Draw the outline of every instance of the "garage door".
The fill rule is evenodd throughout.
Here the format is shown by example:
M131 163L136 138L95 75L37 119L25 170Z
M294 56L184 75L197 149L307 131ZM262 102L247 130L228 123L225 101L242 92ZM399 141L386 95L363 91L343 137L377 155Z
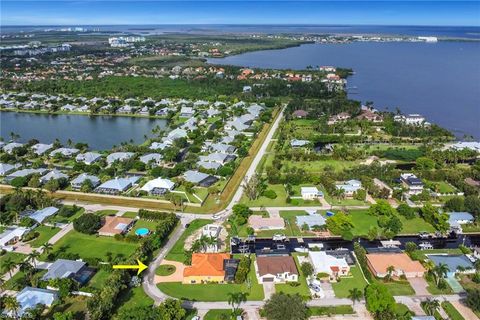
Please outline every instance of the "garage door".
M263 278L263 282L273 282L274 280L274 278L272 277L265 277L267 278Z

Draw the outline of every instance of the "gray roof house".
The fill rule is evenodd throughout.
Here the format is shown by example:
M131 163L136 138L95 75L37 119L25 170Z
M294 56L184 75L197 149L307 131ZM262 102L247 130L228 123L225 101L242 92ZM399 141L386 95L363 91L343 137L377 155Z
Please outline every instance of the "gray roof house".
M43 184L53 179L57 180L63 178L68 179L68 175L65 174L55 169L50 171L49 172L40 178L40 182Z
M29 309L33 309L39 304L49 307L58 299L58 294L56 291L45 289L30 287L26 287L15 296L20 305L20 308L17 312L17 316L22 317ZM13 316L12 312L3 311L8 315Z
M111 164L116 161L124 161L129 159L134 156L134 153L130 152L116 152L109 154L106 158L106 160L108 164Z
M158 165L163 157L161 154L157 153L152 153L141 156L139 159L140 161L146 164L153 163L157 164Z
M100 184L100 179L97 177L93 175L90 175L86 173L82 173L74 179L71 182L72 189L77 190L78 190L82 187L83 183L87 180L90 180L94 189L96 187Z
M80 151L79 149L73 148L68 148L62 147L60 148L59 148L50 152L50 156L52 156L52 157L58 154L60 154L66 157L68 157L72 156Z
M136 176L132 176L132 177L121 178L117 178L109 180L104 183L103 183L94 190L99 193L112 194L118 194L123 192L127 190L140 179Z
M28 217L30 217L32 219L38 222L38 223L42 223L45 219L53 215L59 211L59 209L55 207L46 207L44 208L36 211Z
M5 179L8 181L10 181L18 177L25 177L29 176L33 174L40 174L40 175L44 174L47 170L48 169L39 168L41 169L33 169L27 168L29 169L24 169L18 170L14 172L9 174Z
M258 117L263 109L264 109L263 107L257 104L253 104L247 108L248 112L256 117Z
M194 183L204 187L208 187L215 183L219 179L214 176L210 175L197 171L191 170L189 170L185 172L183 176L186 181Z
M236 151L236 147L233 146L228 144L220 143L215 143L210 145L210 149L216 152L228 154L232 154Z
M0 163L0 176L4 176L12 172L22 166L19 164L12 165L10 164Z
M37 143L31 147L33 150L35 154L40 155L44 154L47 151L53 148L53 144L47 144Z
M206 156L200 156L200 161L205 162L213 162L218 163L223 165L224 164L235 159L236 157L233 155L226 154L222 153L212 153Z
M326 220L322 215L318 214L314 211L309 211L307 215L300 216L296 216L296 223L299 228L301 228L305 225L307 225L309 230L312 230L314 226L322 226L326 224Z
M237 118L236 119L229 121L225 124L225 128L228 129L234 129L239 131L243 131L247 130L250 126L251 125L247 125Z
M216 170L223 166L222 165L222 164L214 162L198 161L197 164L198 166L207 169L211 169Z
M90 165L101 159L101 154L94 152L85 152L87 153L79 154L76 157L76 161L85 163L86 165Z
M163 150L169 146L165 143L161 142L152 142L152 144L150 145L149 149L154 150Z
M10 154L12 153L14 149L22 147L23 145L22 143L12 142L7 144L3 147L3 151Z
M82 261L78 261L62 259L58 259L48 267L48 271L43 275L42 280L56 279L60 279L74 277L78 273L84 268L86 267L86 263Z
M193 108L189 107L182 107L180 111L180 117L188 117L188 118L193 116L195 112Z

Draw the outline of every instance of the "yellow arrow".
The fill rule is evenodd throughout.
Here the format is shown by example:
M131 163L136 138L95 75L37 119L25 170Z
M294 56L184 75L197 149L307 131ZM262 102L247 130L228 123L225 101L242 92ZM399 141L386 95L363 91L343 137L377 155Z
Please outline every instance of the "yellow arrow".
M146 265L141 262L142 261L137 260L138 265L113 265L113 269L138 269L137 275L138 275L144 270L148 268Z

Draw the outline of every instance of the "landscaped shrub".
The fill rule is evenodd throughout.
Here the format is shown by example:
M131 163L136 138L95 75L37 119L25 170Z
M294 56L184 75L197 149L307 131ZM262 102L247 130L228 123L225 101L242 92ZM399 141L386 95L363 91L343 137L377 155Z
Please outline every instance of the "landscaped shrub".
M78 218L74 220L73 225L74 229L79 232L87 234L93 234L97 232L97 231L101 226L102 225L100 216L94 214L88 213L89 214L84 214Z
M244 283L247 277L250 270L250 266L251 262L249 256L242 256L239 263L237 270L235 274L235 283L239 284Z
M139 217L146 220L163 220L171 214L172 213L166 212L153 211L142 209L140 209L138 213Z
M275 191L271 189L269 189L264 192L263 191L263 196L268 198L271 199L276 199L277 197L277 195Z
M66 217L67 218L72 216L80 209L75 205L71 206L73 207L67 206L65 206L61 207L57 214L62 217Z
M36 231L31 231L29 232L23 236L22 240L26 242L32 240L36 238L40 235L40 233Z
M300 286L300 282L296 281L294 282L288 282L288 284L292 287L296 287Z
M373 279L368 267L366 255L366 251L360 244L356 243L354 243L354 251L357 259L365 277L370 283Z

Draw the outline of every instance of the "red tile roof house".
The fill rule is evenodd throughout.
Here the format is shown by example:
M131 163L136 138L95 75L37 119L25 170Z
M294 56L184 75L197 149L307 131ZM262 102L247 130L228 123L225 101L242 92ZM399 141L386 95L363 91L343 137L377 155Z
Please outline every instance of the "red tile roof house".
M377 253L373 254L368 254L366 255L368 267L375 276L381 278L385 277L388 273L387 269L391 266L395 268L392 274L393 277L399 277L404 274L406 278L424 277L423 276L426 270L419 261L413 261L407 254L403 253Z
M308 116L308 112L304 110L303 110L299 109L301 110L297 110L292 113L292 116L296 118L306 118Z
M284 218L279 218L271 217L265 218L261 216L257 215L251 215L248 220L248 224L255 230L274 230L285 229L285 223L283 219Z
M277 283L294 282L298 281L298 275L299 275L293 256L259 256L256 260L255 265L256 273L259 283Z

